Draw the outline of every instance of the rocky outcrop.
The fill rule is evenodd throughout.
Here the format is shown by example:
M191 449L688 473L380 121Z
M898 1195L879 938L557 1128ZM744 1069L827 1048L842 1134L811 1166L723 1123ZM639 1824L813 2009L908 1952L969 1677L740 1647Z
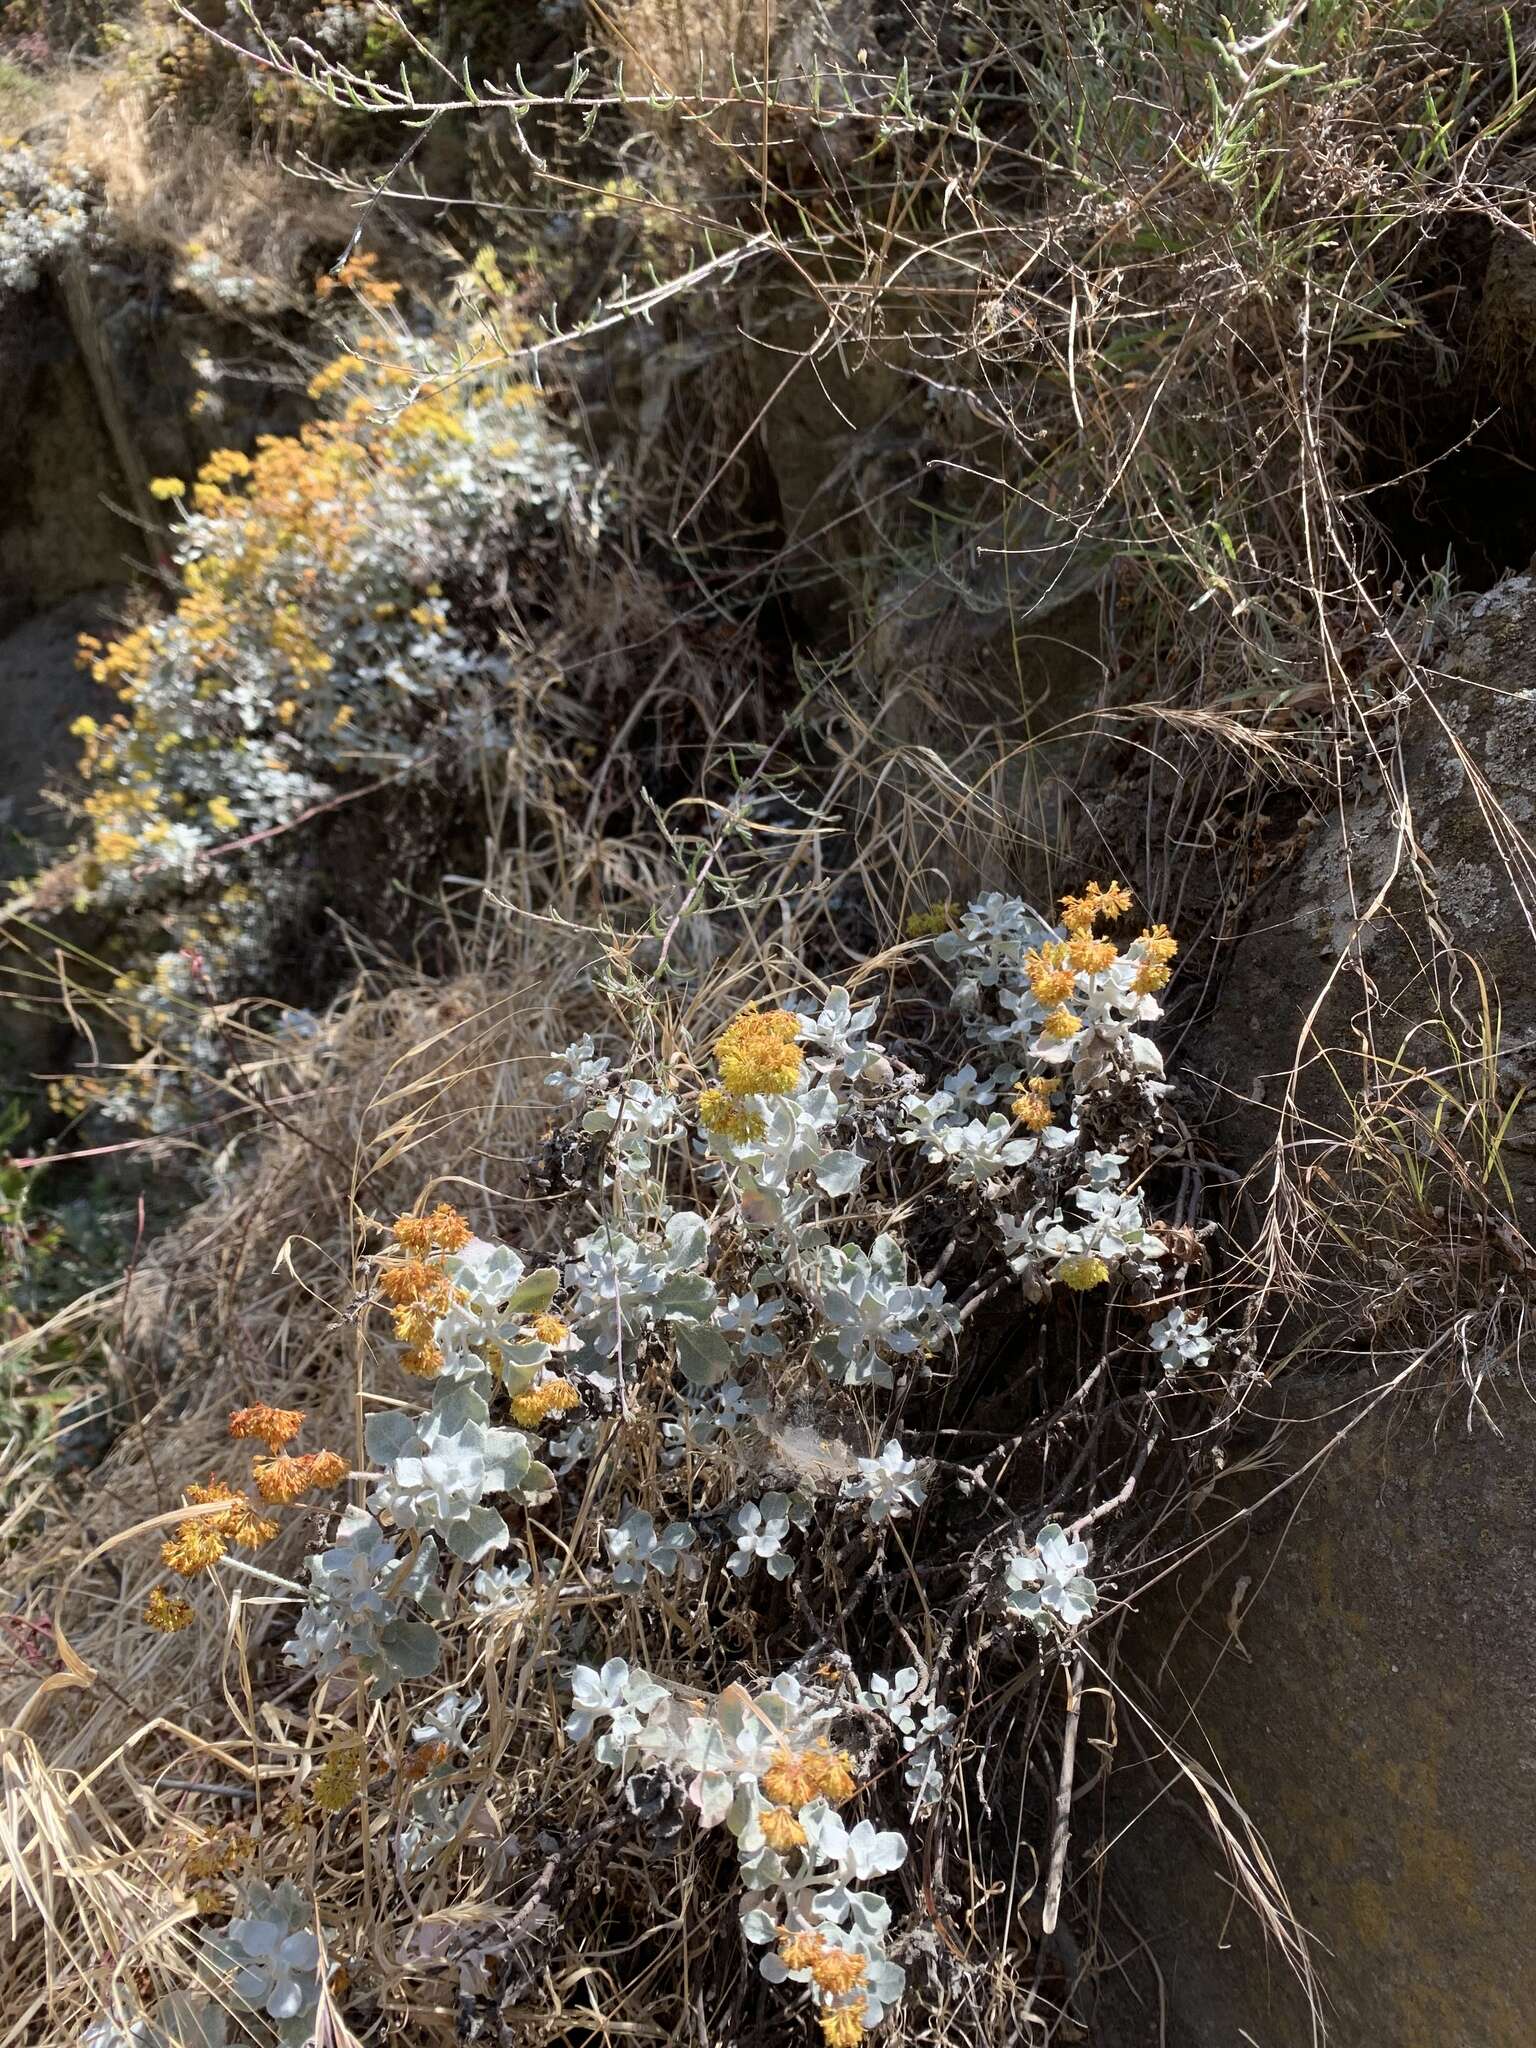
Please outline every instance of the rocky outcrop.
M65 838L61 813L43 800L44 785L72 770L80 745L70 734L70 725L84 713L100 713L111 697L82 670L77 658L81 634L101 635L121 604L124 592L104 589L81 592L41 612L0 639L0 822L6 837L0 848L0 879L28 873L38 867L37 843L56 849Z
M1523 2048L1536 2037L1536 1866L1529 1849L1536 1825L1536 1403L1515 1376L1483 1388L1489 1419L1472 1420L1464 1389L1385 1398L1295 1492L1282 1495L1197 1594L1155 1603L1142 1617L1135 1663L1154 1680L1170 1630L1183 1621L1175 1657L1142 1701L1158 1724L1234 1795L1262 1834L1299 1926L1311 1934L1330 2048ZM1234 1894L1221 1853L1192 1796L1152 1755L1117 1775L1116 1881L1125 1907L1152 1945L1165 1979L1169 2041L1186 2048L1307 2048L1316 2036L1298 1981ZM1324 1446L1379 1390L1370 1378L1311 1388L1307 1402L1327 1419L1294 1425L1286 1445L1297 1466ZM1141 2040L1129 2012L1113 2048Z
M0 631L81 591L128 580L133 560L142 558L142 535L123 510L133 499L78 348L63 294L50 284L24 296L0 298L0 448L9 481L0 496Z
M1466 603L1449 624L1427 680L1375 714L1343 798L1255 910L1206 1024L1192 1035L1185 1064L1218 1084L1218 1140L1239 1166L1263 1168L1277 1135L1287 1144L1299 1218L1327 1222L1305 1255L1322 1280L1294 1323L1309 1369L1258 1404L1291 1417L1255 1485L1222 1489L1222 1513L1276 1490L1286 1460L1303 1476L1232 1537L1232 1554L1148 1598L1127 1641L1132 1697L1251 1817L1313 1948L1331 2048L1515 2048L1536 2038L1536 1866L1536 1413L1525 1350L1536 1190L1536 798L1536 580L1521 575ZM1193 1789L1149 1741L1115 1783L1124 1902L1156 1953L1168 2001L1167 2039L1188 2048L1305 2048L1320 2037L1294 1975L1235 1892ZM1131 2015L1113 2048L1141 2047Z
M80 748L69 727L83 713L100 714L106 694L80 667L76 657L81 633L101 634L118 611L125 592L106 589L79 593L48 608L0 639L0 883L21 882L64 851L71 831L68 816L46 796L50 788L68 786ZM66 1061L75 1035L68 1014L49 987L40 987L32 940L23 932L20 945L12 945L7 915L18 911L26 921L28 900L12 898L0 923L0 1059L6 1095L39 1109L43 1098L37 1076L58 1071ZM55 927L61 940L88 944L94 934L67 913Z
M257 433L290 431L305 413L301 393L245 333L131 262L76 262L29 294L0 297L0 441L9 487L0 496L0 633L76 593L129 581L137 570L157 567L165 545L161 512L146 490L152 476L191 477L215 446L250 447Z

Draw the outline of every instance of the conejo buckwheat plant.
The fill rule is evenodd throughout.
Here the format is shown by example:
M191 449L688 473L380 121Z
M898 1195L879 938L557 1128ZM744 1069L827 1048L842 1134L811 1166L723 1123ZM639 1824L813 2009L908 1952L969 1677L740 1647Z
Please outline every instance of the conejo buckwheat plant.
M192 479L157 477L151 487L170 512L177 601L108 644L87 636L82 652L112 708L79 719L85 838L76 873L84 896L118 914L153 913L159 950L120 975L141 1042L157 1035L201 1067L218 1067L220 1050L205 1018L210 990L223 997L254 984L290 910L286 837L314 814L361 791L433 777L461 791L511 746L516 712L510 654L471 603L477 578L516 541L531 557L563 525L589 534L596 514L594 477L532 387L511 377L493 355L407 323L365 257L344 267L352 311L336 317L340 349L308 386L320 415L293 436L260 436L253 452L217 450ZM116 1106L131 1116L154 1112L153 1073L119 1089Z
M701 1037L672 1031L664 1062L632 1041L573 1043L547 1078L556 1115L537 1174L541 1240L565 1249L536 1260L441 1197L396 1220L354 1312L384 1317L389 1377L364 1387L366 1464L348 1504L293 1581L243 1559L279 1534L263 1509L318 1498L348 1477L335 1453L295 1451L303 1414L256 1404L231 1417L231 1434L258 1442L251 1498L214 1477L193 1488L164 1556L185 1590L156 1589L144 1618L154 1628L195 1626L219 1573L256 1574L299 1608L284 1654L290 1685L362 1685L367 1726L401 1697L417 1760L390 1803L391 1881L407 1901L456 1864L495 1862L500 1648L512 1640L541 1754L583 1800L584 1828L637 1830L648 1860L691 1854L732 1891L739 1938L763 1982L804 2003L829 2048L854 2048L936 1964L911 1880L916 1843L951 1825L979 1753L973 1671L1003 1659L1041 1689L1105 1614L1151 1523L1135 1520L1169 1401L1221 1402L1234 1346L1195 1311L1187 1258L1158 1212L1160 1159L1178 1146L1154 1030L1177 944L1157 925L1122 945L1107 934L1131 909L1125 890L1089 886L1051 923L1014 898L988 897L910 940L885 1000L838 986L745 1006ZM285 2022L312 2011L317 1961L294 1908L252 1887L278 1872L247 1870L200 1966L212 1997L224 1956L235 1998ZM948 1420L977 1367L981 1311L1008 1299L1036 1316L1037 1358L1004 1396L1013 1425L974 1442ZM876 1030L911 1007L952 1063L926 1074ZM901 1657L886 1671L845 1646L848 1610L872 1602ZM370 1793L363 1752L338 1753L325 1787L342 1814Z

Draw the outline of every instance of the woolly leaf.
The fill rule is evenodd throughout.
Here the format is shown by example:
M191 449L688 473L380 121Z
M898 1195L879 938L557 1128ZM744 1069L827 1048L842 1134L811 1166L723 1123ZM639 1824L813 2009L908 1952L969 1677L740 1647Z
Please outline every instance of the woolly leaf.
M676 1343L679 1368L692 1385L703 1386L718 1383L729 1371L732 1361L731 1345L724 1334L709 1323L677 1320L672 1325L672 1333Z
M436 1670L441 1651L441 1643L435 1631L427 1623L400 1618L389 1623L379 1632L377 1653L365 1661L379 1694L386 1693L403 1681L428 1677Z

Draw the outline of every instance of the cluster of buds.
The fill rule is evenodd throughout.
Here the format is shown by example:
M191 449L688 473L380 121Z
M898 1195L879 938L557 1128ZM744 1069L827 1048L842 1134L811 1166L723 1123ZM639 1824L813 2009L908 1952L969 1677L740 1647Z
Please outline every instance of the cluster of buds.
M308 1785L309 1797L313 1804L327 1814L334 1816L344 1812L357 1797L368 1774L368 1753L358 1744L349 1744L334 1749Z

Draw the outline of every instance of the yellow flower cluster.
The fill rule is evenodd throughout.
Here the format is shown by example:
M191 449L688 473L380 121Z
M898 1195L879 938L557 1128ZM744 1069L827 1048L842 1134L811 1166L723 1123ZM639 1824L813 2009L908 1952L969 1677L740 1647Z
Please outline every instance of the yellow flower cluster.
M1023 965L1035 1000L1047 1009L1051 1009L1065 1002L1072 995L1075 985L1075 968L1068 963L1068 944L1060 941L1048 941L1039 948L1026 951Z
M224 1513L207 1519L207 1523L227 1542L252 1551L262 1548L278 1534L277 1522L259 1514L243 1491L230 1488L211 1475L205 1485L191 1484L185 1490L187 1498L193 1505L224 1505Z
M750 1097L791 1095L800 1085L804 1074L804 1055L797 1042L801 1020L784 1010L761 1011L751 1005L738 1013L715 1042L714 1053L720 1084L703 1090L697 1107L702 1128L733 1143L751 1143L764 1136L766 1121Z
M176 1633L190 1626L195 1618L193 1608L184 1597L169 1594L162 1586L155 1586L148 1595L142 1617L146 1625L162 1633Z
M536 1428L550 1417L564 1414L580 1405L580 1396L575 1386L563 1378L551 1375L511 1399L510 1408L514 1420L523 1428Z
M230 1823L192 1848L186 1855L183 1868L199 1910L209 1913L227 1910L227 1895L219 1881L229 1879L253 1859L257 1847L249 1832L235 1823Z
M161 1557L166 1567L184 1577L194 1576L221 1560L231 1545L256 1551L278 1534L278 1524L259 1514L246 1495L211 1477L206 1483L186 1486L186 1499L195 1506L221 1506L221 1513L189 1518L180 1523L162 1546ZM152 1626L162 1626L161 1622L151 1621Z
M1067 948L1067 959L1072 970L1077 973L1096 974L1106 971L1113 966L1119 957L1118 949L1112 940L1094 938L1090 933L1079 933L1073 936Z
M724 1091L733 1096L792 1094L801 1082L805 1057L796 1042L800 1029L800 1019L783 1010L759 1011L748 1007L738 1014L716 1042L714 1054Z
M1082 1253L1061 1258L1054 1275L1073 1291L1086 1291L1107 1283L1110 1272L1105 1261L1097 1255Z
M1138 995L1155 994L1168 984L1171 971L1168 964L1178 952L1178 941L1171 936L1166 926L1160 924L1142 932L1138 941L1141 963L1132 985Z
M698 1108L699 1119L704 1129L733 1143L750 1143L760 1139L767 1129L763 1114L722 1087L712 1087L701 1092Z
M823 2035L824 2048L858 2048L865 2037L864 2015L867 2009L867 2000L859 1998L848 2004L823 2012L818 2016Z
M210 1568L225 1556L227 1549L226 1540L213 1525L213 1517L180 1522L171 1537L162 1544L161 1556L166 1568L184 1577L190 1577Z

